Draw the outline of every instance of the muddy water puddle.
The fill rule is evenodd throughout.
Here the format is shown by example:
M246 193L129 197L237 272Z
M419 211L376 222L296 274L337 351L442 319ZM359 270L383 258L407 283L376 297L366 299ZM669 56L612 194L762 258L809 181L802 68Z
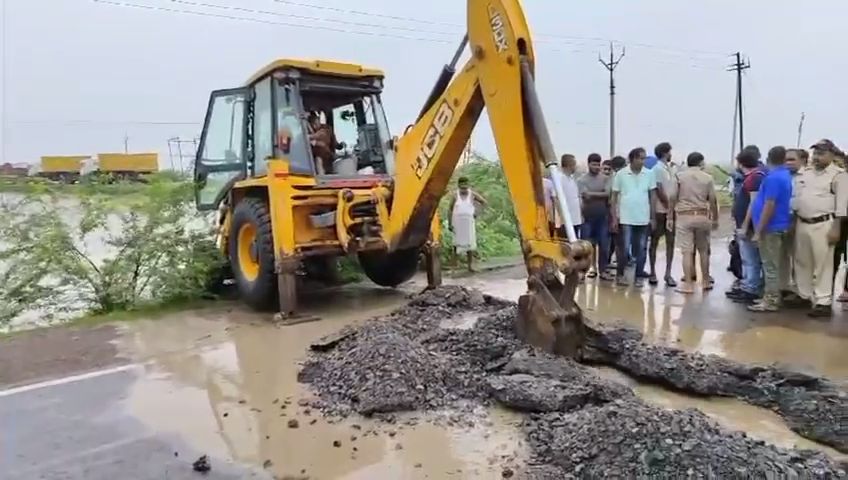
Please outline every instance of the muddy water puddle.
M577 299L588 318L607 324L621 325L640 330L647 341L679 347L685 350L717 355L748 364L781 364L795 370L806 371L831 378L839 382L848 382L848 339L843 312L837 312L833 320L825 322L808 319L803 312L788 312L759 318L726 299L722 293L731 280L722 272L715 274L718 286L711 292L687 297L664 288L647 286L641 289L615 287L588 280L578 288ZM798 435L790 430L776 413L735 399L693 397L639 382L624 374L608 368L599 369L599 374L629 385L639 397L658 406L677 409L697 408L728 429L745 431L753 437L784 447L810 448L823 451L837 459L848 460L848 456ZM526 282L521 268L463 280L463 284L494 296L515 301L526 291Z
M716 272L717 283L714 291L687 296L676 293L671 288L646 286L641 289L615 287L595 280L588 280L578 288L577 299L587 317L605 324L626 326L641 331L646 341L679 347L685 350L718 355L744 363L764 364L779 363L794 369L826 376L837 381L848 381L848 315L840 311L835 312L834 319L822 320L809 319L803 310L761 315L754 314L724 297L723 292L733 281L726 272ZM462 280L463 285L481 290L491 295L515 301L526 291L526 280L522 269L518 268ZM720 258L715 263L720 264L727 261Z
M128 413L155 431L178 436L213 459L263 466L274 475L357 479L390 478L499 478L501 464L526 455L519 427L520 417L500 409L479 412L481 420L472 428L449 426L449 412L398 416L394 424L376 423L360 417L330 424L320 414L298 404L298 400L311 396L297 380L298 362L305 357L309 343L352 322L388 313L406 301L402 293L354 287L333 292L333 304L322 298L307 299L307 308L323 320L284 328L271 325L263 317L236 306L228 311L176 315L162 320L137 322L126 326L120 347L145 365L145 372L134 384L125 401Z
M236 304L219 310L183 313L156 321L142 321L125 325L120 347L127 355L145 365L145 372L134 385L125 400L127 412L153 430L178 436L192 446L218 460L262 466L275 475L307 475L311 478L499 478L501 465L526 456L519 416L496 408L480 414L484 420L472 428L447 426L436 413L437 427L428 421L434 417L399 415L394 426L359 418L333 423L297 404L311 394L297 381L298 361L305 357L309 343L346 325L388 313L406 302L405 293L359 286L308 295L304 300L306 313L318 315L322 321L281 328L270 324L267 315L255 314ZM579 298L590 316L613 317L617 313L640 312L624 323L643 329L651 340L680 343L683 347L755 361L799 358L785 353L806 348L787 341L774 343L786 327L776 326L727 330L699 329L681 316L686 306L660 297L647 301L645 293L627 292L614 306L608 291L583 286ZM777 445L819 449L844 460L834 451L804 439L790 431L775 413L734 400L692 397L641 384L617 372L605 368L599 373L630 385L644 400L668 408L699 408L727 428L746 431L754 437ZM824 351L808 350L803 358L813 368L839 372L838 356L843 351L828 353L827 349L845 344L843 339L834 338L832 347L822 342ZM476 280L472 286L505 298L517 298L526 285L522 279L500 279L492 282ZM445 320L444 328L471 328L478 317L469 313ZM818 341L818 333L788 330L794 340L808 334L807 342ZM637 310L638 303L653 303L654 313L644 306ZM769 343L770 347L751 347L756 342ZM503 294L515 288L517 295Z
M750 405L737 399L709 397L709 398L686 395L655 386L640 383L628 376L611 368L601 367L595 369L599 376L630 386L637 396L648 402L663 408L674 409L696 408L727 429L743 431L753 438L771 443L780 447L821 450L837 460L848 461L848 456L828 447L804 438L789 429L780 416L770 410Z

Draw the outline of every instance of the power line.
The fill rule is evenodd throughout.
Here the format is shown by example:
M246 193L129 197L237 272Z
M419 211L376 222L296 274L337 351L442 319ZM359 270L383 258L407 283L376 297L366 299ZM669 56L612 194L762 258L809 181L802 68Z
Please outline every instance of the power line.
M196 7L200 7L255 14L289 18L301 20L306 20L372 28L386 28L395 30L419 33L425 33L437 35L445 35L456 36L456 32L452 32L424 30L408 27L380 24L359 22L320 17L310 16L297 14L255 9L242 7L184 0L169 0L173 3Z
M376 12L349 9L320 5L306 2L283 0L272 0L276 3L284 4L288 5L342 13L348 15L355 15L372 17L403 21L431 25L456 27L465 28L465 26L460 24L422 19L410 17L383 14Z
M169 0L174 3L197 7L203 7L248 13L274 16L371 28L386 28L395 30L436 35L447 35L453 37L461 34L466 27L459 24L418 19L409 17L381 14L380 13L324 6L303 2L296 2L285 0L272 0L277 3L329 11L351 15L357 15L433 25L453 27L454 31L432 30L426 30L419 28L360 22L282 12L273 11L187 0ZM586 37L545 34L540 34L537 43L564 44L580 46L591 46L596 47L600 41L605 45L611 40L598 37ZM642 43L633 43L639 48L648 48L671 52L680 52L686 54L700 51L688 51ZM710 53L724 58L725 53ZM612 40L615 44L624 45L622 41ZM690 56L691 61L696 59Z
M427 30L419 28L382 24L360 22L274 11L186 0L169 0L173 3L195 7L215 9L254 14L339 24L360 27L386 29L434 35L444 35L454 37L461 34L462 25L449 23L424 21L421 22L430 25L441 25L453 27L454 31L434 30ZM581 46L598 46L600 41L605 45L610 40L594 37L580 37L544 34L540 34L541 39L535 40L539 43L562 44ZM278 3L288 4L337 12L406 21L419 21L413 18L379 14L360 11L314 5L301 2L292 2L280 0L274 0ZM674 53L674 49L639 43L636 47L653 48ZM623 45L623 42L613 40L614 43ZM693 57L687 57L692 60L698 60ZM726 54L715 54L724 57ZM556 40L546 40L547 37ZM683 49L677 51L686 53Z
M166 12L168 13L200 16L205 17L249 22L263 24L315 30L320 30L361 35L429 42L438 43L452 43L448 41L430 38L419 38L382 32L366 32L323 26L308 25L295 23L274 21L249 17L240 17L229 15L205 12L171 8L160 6L134 3L122 1L102 0L91 0L95 3L122 7Z
M355 15L388 19L422 24L453 27L465 29L465 25L454 23L403 16L383 14L377 12L351 9L321 5L303 1L281 0L272 0L277 3L306 8L328 11L350 15ZM680 53L705 55L717 57L725 57L728 53L708 50L688 50L641 42L625 42L621 40L598 37L586 37L570 35L539 33L539 38L544 38L601 42L605 44L612 42L618 46L628 45L632 47L661 50Z
M355 30L310 24L276 21L259 18L166 7L162 6L115 0L91 0L95 3L113 6L139 9L176 14L190 15L213 18L306 29L330 31L339 33L411 40L431 43L448 44L453 43L446 39L401 35L389 32L378 32ZM379 24L356 22L301 15L290 15L278 12L187 0L169 0L173 3L196 7L217 9L254 14L279 16L314 21L332 22L336 23L370 28L393 29L399 29L411 32L438 35L447 35L451 32L434 31ZM312 5L302 2L291 2L281 0L277 2L301 6L311 6L328 10L354 14L364 15L369 12ZM577 53L585 51L579 49L565 50L550 47L550 50L562 53ZM684 65L691 68L710 69L699 65L667 62L662 63L670 65ZM375 16L394 19L417 20L406 17L380 14ZM422 21L422 23L437 24L453 26L459 25L440 22ZM560 44L568 44L569 41L546 42L542 39L541 43ZM569 42L576 45L591 45L585 43ZM582 38L574 37L560 36L560 38ZM696 60L690 56L690 60Z

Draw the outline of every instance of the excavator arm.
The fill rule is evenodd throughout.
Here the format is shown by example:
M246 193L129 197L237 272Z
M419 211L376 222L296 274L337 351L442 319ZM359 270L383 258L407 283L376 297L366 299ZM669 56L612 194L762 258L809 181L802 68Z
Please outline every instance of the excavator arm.
M588 268L592 252L591 246L576 239L566 203L557 161L537 96L534 79L535 58L529 30L520 0L468 0L468 33L451 65L447 66L417 121L398 142L396 157L396 178L390 201L389 220L383 233L391 251L420 247L425 244L437 208L464 148L484 108L488 114L517 219L518 234L527 268L529 293L521 297L518 331L527 341L549 351L573 356L578 354L584 337L582 315L574 300L574 292L579 280L579 272ZM556 207L566 223L568 242L552 237L548 226L542 177L544 167L552 172L556 195ZM450 77L467 42L471 57L454 77Z

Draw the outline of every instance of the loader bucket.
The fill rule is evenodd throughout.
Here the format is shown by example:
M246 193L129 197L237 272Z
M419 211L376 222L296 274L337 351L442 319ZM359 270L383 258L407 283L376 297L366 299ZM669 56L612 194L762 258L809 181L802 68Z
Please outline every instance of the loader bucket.
M531 274L528 279L528 292L519 298L516 330L520 339L547 352L578 359L582 356L582 350L586 337L586 327L581 309L574 300L580 272L588 269L591 259L581 255L575 258L565 273L564 283L553 275L546 281L538 274Z

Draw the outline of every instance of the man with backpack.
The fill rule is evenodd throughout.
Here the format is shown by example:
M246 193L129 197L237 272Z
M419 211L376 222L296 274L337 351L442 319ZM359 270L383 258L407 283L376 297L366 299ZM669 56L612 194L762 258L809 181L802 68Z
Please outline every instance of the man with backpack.
M743 277L739 286L725 293L728 297L740 303L751 304L761 298L763 289L762 266L758 244L752 241L753 230L749 219L747 230L742 230L751 203L756 196L767 171L760 161L761 155L759 149L754 145L745 147L738 155L737 159L742 175L742 181L734 195L733 201L732 212L736 228L736 241L739 247L742 263Z

